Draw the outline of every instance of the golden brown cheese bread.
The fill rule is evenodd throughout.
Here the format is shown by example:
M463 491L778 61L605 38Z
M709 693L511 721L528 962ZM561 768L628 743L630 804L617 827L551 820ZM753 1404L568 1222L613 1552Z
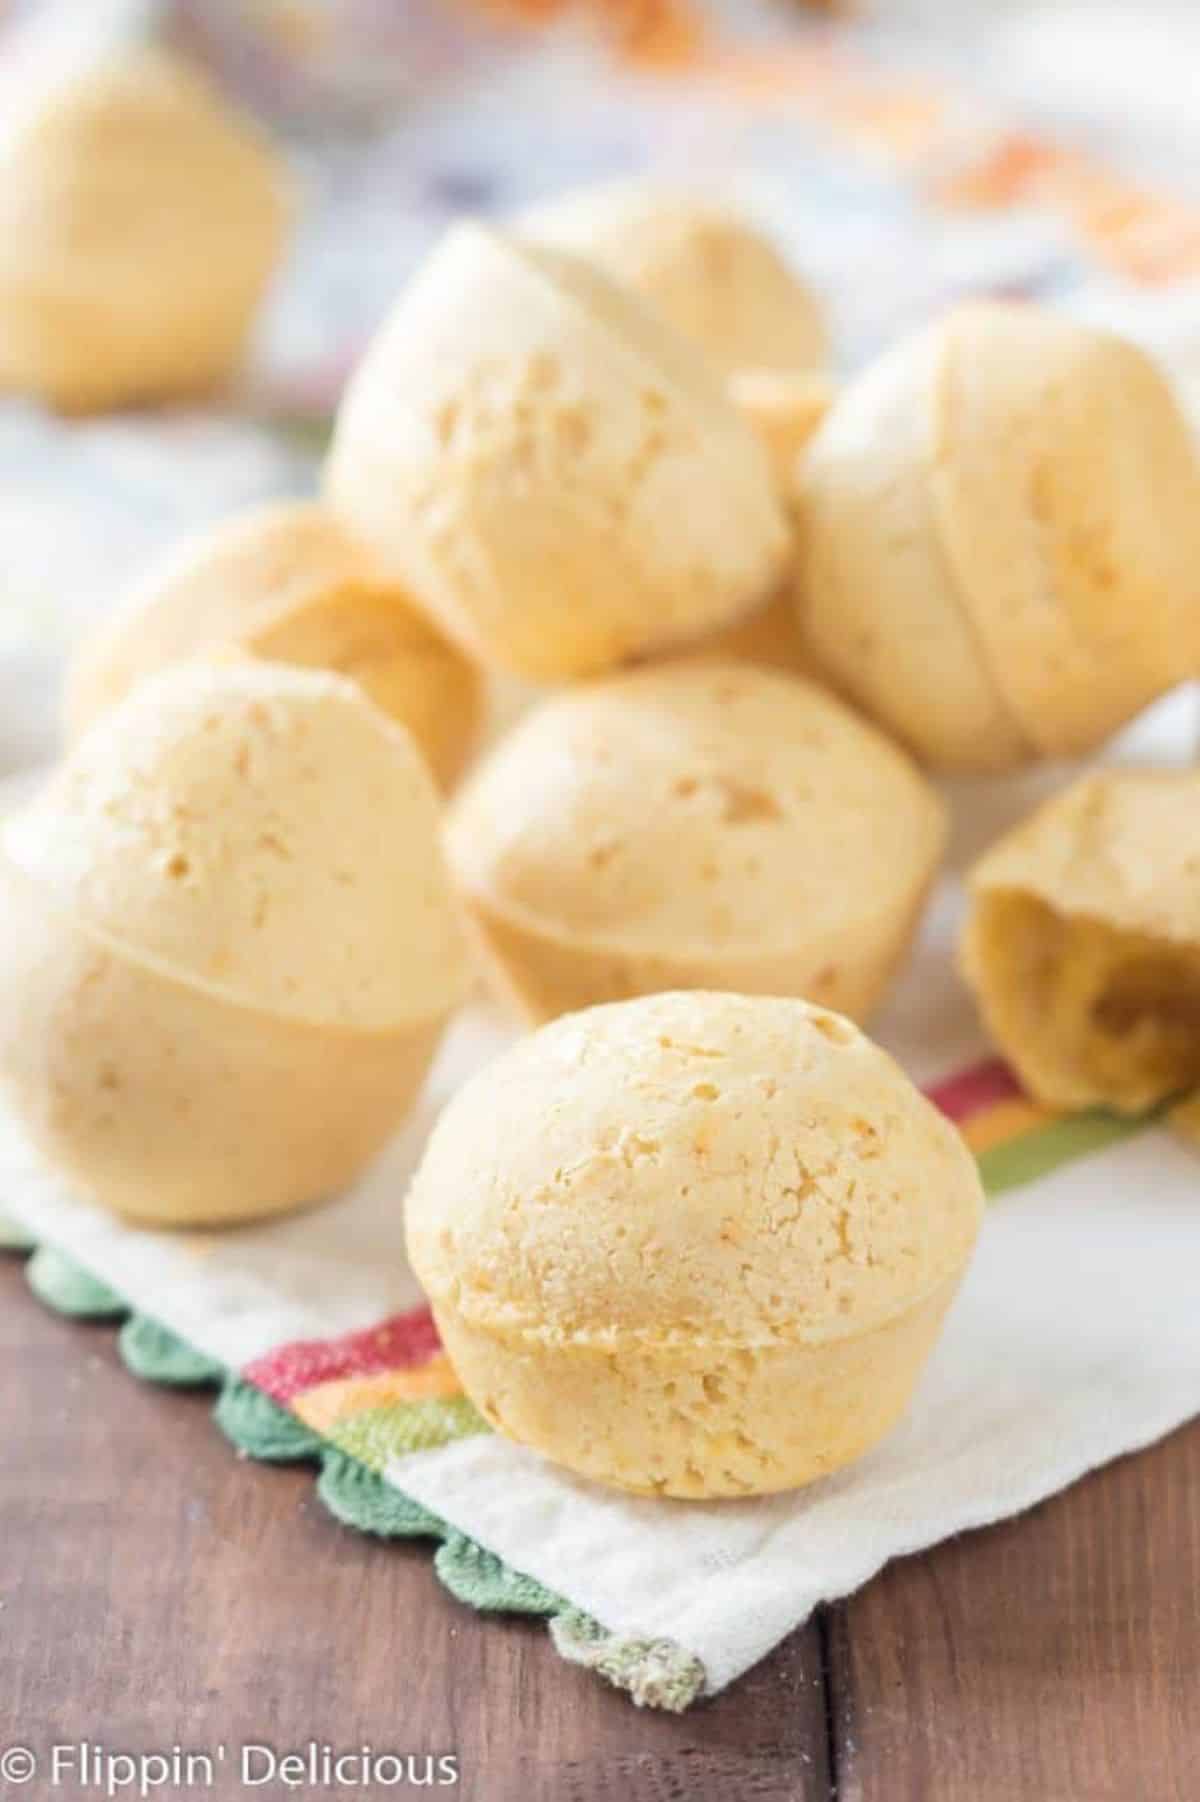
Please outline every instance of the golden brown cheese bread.
M745 664L682 660L567 691L529 712L472 775L450 812L447 846L454 875L489 954L526 1012L536 1020L596 1002L665 989L696 987L808 996L859 1018L878 1000L909 944L944 841L944 808L923 777L894 746L825 692L808 683Z
M1163 376L1142 352L1118 338L1033 307L997 304L963 306L919 338L898 345L843 391L807 449L797 494L801 556L796 598L805 643L829 678L932 765L951 770L1000 771L1034 759L1081 754L1100 743L1157 696L1195 672L1200 654L1200 480L1189 430Z
M438 806L430 778L412 742L343 678L249 662L216 668L185 664L149 680L81 739L46 787L0 834L0 948L6 1004L0 1022L0 1078L36 1144L81 1191L125 1217L163 1224L226 1223L314 1203L347 1184L399 1124L422 1079L442 1026L466 988L465 958L438 843Z
M63 411L89 411L203 392L226 377L239 359L252 320L281 254L287 213L283 167L248 119L237 116L197 73L159 50L130 49L101 56L65 76L16 95L8 91L21 72L9 70L0 132L0 386L34 394Z
M688 991L570 1014L522 1041L463 1087L440 1118L406 1204L409 1259L430 1298L443 1341L469 1394L494 1427L583 1476L640 1493L694 1498L753 1495L802 1485L841 1467L872 1446L902 1415L973 1249L983 1213L979 1173L960 1136L884 1054L844 1019L798 1000Z
M440 784L449 788L460 773L477 736L483 710L483 682L473 665L423 615L328 509L316 503L280 502L252 510L199 533L166 553L83 648L67 676L67 731L74 737L147 676L173 663L240 651L260 659L325 669L352 677L378 707L411 731Z
M351 382L340 410L326 478L329 499L400 581L469 653L488 665L540 681L583 675L698 637L761 603L782 576L792 545L765 451L699 358L633 298L575 258L465 224L452 231L406 290Z
M970 874L971 909L963 942L963 966L996 1041L1035 1098L1066 1109L1100 1104L1133 1114L1200 1083L1200 774L1130 769L1091 774L1048 803L991 849Z

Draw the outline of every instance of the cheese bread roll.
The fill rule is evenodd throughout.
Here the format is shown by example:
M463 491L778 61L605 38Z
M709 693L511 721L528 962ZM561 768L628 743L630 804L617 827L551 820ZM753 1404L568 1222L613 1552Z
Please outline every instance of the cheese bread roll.
M451 867L486 949L524 1010L536 1021L596 1002L694 986L804 996L860 1018L877 1002L911 941L942 848L945 828L942 804L922 776L893 745L813 684L745 664L684 660L566 692L531 711L478 768L450 811L448 842Z
M409 1260L430 1298L443 1342L468 1393L495 1428L583 1476L641 1494L693 1498L749 1496L804 1485L849 1463L878 1441L903 1414L973 1250L983 1211L979 1173L959 1134L880 1050L844 1019L798 1000L687 991L567 1015L518 1044L460 1090L438 1122L406 1205Z
M400 1123L424 1075L442 1026L466 988L465 957L438 842L438 806L430 778L412 741L340 677L247 662L216 668L185 664L149 680L84 736L46 787L0 834L0 948L6 1004L0 1019L0 1078L32 1137L55 1167L83 1193L125 1217L164 1225L229 1223L314 1203L348 1184Z
M792 547L766 453L699 358L635 300L577 259L465 224L451 232L403 296L352 380L341 408L327 472L328 498L406 588L468 653L487 665L538 681L582 676L698 637L763 602L782 575Z
M1200 660L1200 481L1190 432L1163 376L1140 350L1114 336L1025 305L976 304L959 309L921 337L896 347L843 391L807 450L798 493L800 561L796 598L804 641L829 678L932 765L951 771L1002 771L1037 759L1080 755L1102 742L1156 697L1194 673Z
M333 671L353 678L373 702L411 731L441 785L451 786L466 762L481 723L484 684L475 668L424 616L328 509L316 503L281 502L255 509L199 533L166 553L83 648L67 678L67 731L74 737L145 678L170 664L238 652L262 659Z
M6 99L0 130L0 386L35 395L62 411L83 412L192 395L220 383L235 366L282 249L288 211L283 167L251 122L236 115L197 73L159 50L135 49L104 55L65 76Z
M1031 1093L1044 1103L1068 1109L1100 1105L1135 1114L1200 1083L1200 774L1129 769L1092 774L1053 799L986 853L970 875L971 908L963 944L963 965L991 1032Z

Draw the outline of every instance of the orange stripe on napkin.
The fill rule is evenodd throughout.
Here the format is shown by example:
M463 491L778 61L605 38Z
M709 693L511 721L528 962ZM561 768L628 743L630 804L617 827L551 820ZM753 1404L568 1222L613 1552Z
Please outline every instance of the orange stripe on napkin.
M1022 1099L1013 1099L1000 1102L962 1124L960 1129L969 1147L978 1155L998 1145L1049 1124L1059 1117L1054 1111Z
M294 1413L315 1432L326 1432L337 1423L357 1414L394 1402L453 1398L461 1394L461 1386L445 1354L438 1352L420 1366L379 1373L370 1376L335 1380L293 1397L290 1405Z

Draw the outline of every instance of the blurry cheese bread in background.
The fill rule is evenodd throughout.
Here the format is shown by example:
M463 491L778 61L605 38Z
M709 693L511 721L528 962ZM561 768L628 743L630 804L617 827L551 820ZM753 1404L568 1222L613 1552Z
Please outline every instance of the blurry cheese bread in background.
M788 375L823 371L830 351L818 301L762 232L732 211L692 195L638 180L579 189L521 215L514 225L524 238L581 255L648 303L727 380L750 367Z
M566 1016L520 1042L459 1090L438 1122L406 1203L411 1264L431 1300L442 1340L469 1394L494 1427L586 1477L638 1493L695 1498L762 1494L804 1484L844 1466L881 1438L903 1413L970 1257L983 1216L979 1172L959 1134L883 1053L844 1019L798 1000L696 992L664 994Z
M453 873L490 956L527 1014L537 1021L596 1002L672 988L716 988L805 996L861 1018L880 997L911 939L944 842L944 816L936 794L900 751L831 696L808 683L744 664L683 660L576 688L536 706L475 770L451 809L447 839Z
M1069 1109L1100 1105L1135 1113L1200 1084L1200 774L1129 769L1091 774L1054 798L992 848L970 874L971 909L963 942L963 966L989 1029L1033 1096L1051 1105Z
M701 358L645 307L587 264L566 254L465 224L454 229L417 274L351 380L340 410L327 470L328 499L423 606L468 652L489 666L544 682L596 673L727 624L768 598L783 573L792 545L766 453Z
M251 122L235 114L199 73L157 49L124 47L55 75L53 62L5 68L0 125L0 387L31 394L64 411L90 411L195 394L222 382L239 360L250 326L280 256L287 218L283 167Z
M431 779L410 738L341 677L244 661L217 668L184 664L149 680L86 733L42 791L0 833L0 1082L35 1144L78 1191L128 1218L167 1225L245 1220L325 1199L354 1178L400 1123L422 1080L445 1019L465 992L465 958L438 841L438 806Z
M806 648L832 681L935 768L998 772L1036 759L1079 755L1097 746L1160 694L1194 674L1200 661L1200 479L1190 431L1163 375L1141 351L1117 337L1030 306L979 303L959 308L920 337L900 343L843 390L800 463L797 607Z
M74 737L141 680L168 664L238 650L257 658L330 670L354 678L369 698L410 730L439 782L448 787L460 773L480 727L484 682L474 667L412 603L330 511L316 503L281 502L232 517L173 548L140 580L125 602L82 649L67 679L67 730Z

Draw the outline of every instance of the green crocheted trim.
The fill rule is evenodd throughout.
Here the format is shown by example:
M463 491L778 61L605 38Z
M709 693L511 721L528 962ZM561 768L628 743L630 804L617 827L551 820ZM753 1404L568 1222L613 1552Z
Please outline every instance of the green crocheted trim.
M323 1441L290 1412L282 1408L254 1386L232 1375L222 1387L214 1412L217 1423L236 1448L259 1461L287 1463L321 1458Z
M196 1350L160 1323L144 1315L130 1314L121 1328L118 1339L120 1353L127 1368L139 1378L166 1386L181 1387L198 1387L224 1383L225 1367L214 1359Z
M553 1617L570 1606L564 1599L535 1580L509 1567L495 1555L456 1531L447 1529L434 1559L435 1569L443 1583L457 1598L468 1603L477 1610Z
M550 1632L557 1651L566 1659L601 1674L612 1684L628 1691L635 1704L681 1713L703 1694L707 1680L702 1662L671 1640L624 1638L611 1634L590 1616L569 1607L550 1619Z
M441 1537L447 1530L438 1517L388 1483L377 1473L331 1446L323 1452L318 1492L326 1508L343 1523L362 1532L385 1538Z
M128 1313L128 1308L119 1295L64 1254L45 1244L34 1251L26 1267L27 1281L34 1294L52 1310L72 1318L103 1320L118 1320Z
M52 1310L77 1318L124 1321L118 1340L125 1365L139 1378L168 1386L218 1386L213 1417L237 1451L263 1462L317 1462L317 1494L330 1513L352 1529L383 1538L427 1537L441 1541L433 1560L436 1576L455 1598L478 1611L515 1613L548 1618L554 1645L565 1659L595 1670L642 1705L681 1711L704 1692L705 1676L699 1660L668 1640L620 1639L533 1578L515 1570L388 1483L380 1473L396 1452L422 1449L490 1430L466 1398L388 1404L338 1424L323 1438L286 1409L157 1322L131 1311L117 1294L64 1254L42 1246L28 1260L29 1287ZM29 1236L0 1237L0 1249L30 1251Z

